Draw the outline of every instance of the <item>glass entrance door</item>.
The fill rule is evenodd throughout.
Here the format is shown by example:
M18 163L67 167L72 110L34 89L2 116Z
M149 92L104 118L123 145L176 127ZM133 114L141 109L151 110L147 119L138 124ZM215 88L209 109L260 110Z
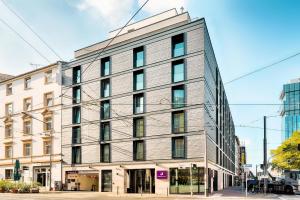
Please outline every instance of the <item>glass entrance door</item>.
M128 183L125 183L127 188L127 193L155 193L155 178L154 173L155 175L155 170L153 169L135 169L131 170L127 170Z

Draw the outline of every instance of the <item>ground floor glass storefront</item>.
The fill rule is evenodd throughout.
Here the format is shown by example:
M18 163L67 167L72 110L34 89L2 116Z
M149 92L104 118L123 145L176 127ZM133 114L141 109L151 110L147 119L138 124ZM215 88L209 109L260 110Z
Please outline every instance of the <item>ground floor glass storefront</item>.
M185 168L170 168L170 194L189 194L191 191L191 179L192 181L192 190L194 194L197 194L204 193L205 188L204 177L204 168L197 167L193 167L191 171L191 168L189 167ZM192 175L191 173L192 170Z

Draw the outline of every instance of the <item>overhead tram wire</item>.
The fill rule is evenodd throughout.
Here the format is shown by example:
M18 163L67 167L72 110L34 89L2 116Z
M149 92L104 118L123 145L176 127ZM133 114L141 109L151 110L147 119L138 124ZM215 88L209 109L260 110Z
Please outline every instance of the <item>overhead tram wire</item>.
M4 0L1 0L2 4L12 13L29 29L47 48L51 51L61 60L63 60L58 54L44 39L35 31L33 29L28 23L26 23L24 19L15 11L10 7L8 5Z
M51 63L49 59L45 56L37 49L29 42L20 34L11 26L5 21L1 18L0 17L0 21L5 25L19 37L27 44L37 53L44 59L49 63Z
M84 74L92 65L102 54L106 49L122 31L132 20L142 9L150 0L146 0L145 2L134 14L127 22L117 33L107 44L98 54L89 64L82 72L81 74L82 78ZM67 88L61 96L62 96L72 87L68 88Z
M229 81L224 83L224 85L229 84L236 81L251 75L253 74L261 71L276 65L293 58L299 56L300 54L300 52L296 53L280 60L266 66L262 67L250 72L233 79Z

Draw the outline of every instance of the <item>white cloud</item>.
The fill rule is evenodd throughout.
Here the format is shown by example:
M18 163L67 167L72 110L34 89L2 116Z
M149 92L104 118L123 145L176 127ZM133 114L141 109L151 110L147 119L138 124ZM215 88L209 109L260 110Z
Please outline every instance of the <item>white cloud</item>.
M156 14L160 12L174 8L176 8L179 12L181 7L183 7L185 10L186 12L188 4L188 0L150 0L145 6L143 9L145 11L149 13L150 14ZM138 0L138 2L139 6L144 5L142 4L146 1L144 0Z
M124 20L128 18L128 14L131 13L134 2L134 0L85 0L81 0L79 4L78 3L76 7L81 11L86 11L96 19L99 20L103 20L100 22L106 23L110 26L114 27L118 27Z

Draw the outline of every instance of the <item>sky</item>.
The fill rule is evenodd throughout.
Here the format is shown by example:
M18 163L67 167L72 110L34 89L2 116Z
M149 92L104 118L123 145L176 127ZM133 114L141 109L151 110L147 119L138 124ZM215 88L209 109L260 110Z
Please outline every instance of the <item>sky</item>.
M151 0L134 19L134 22L174 7L178 9L183 6L185 10L189 11L191 18L205 18L208 28L223 82L225 83L244 74L273 63L296 53L300 52L300 1L293 0L162 0ZM4 0L6 4L23 18L59 55L65 61L73 60L73 51L105 39L109 31L121 27L146 0L25 0ZM276 148L282 141L281 129L282 125L279 115L280 105L259 106L239 105L233 104L280 104L279 96L282 89L282 85L292 79L300 77L300 56L294 58L234 82L224 85L236 128L236 134L247 147L247 162L254 165L262 163L263 157L263 129L240 127L245 125L263 128L263 115L275 117L267 117L267 124L268 150ZM16 75L56 61L59 59L10 12L0 0L0 18L11 26L48 59L43 58L33 50L21 39L0 21L0 73Z

